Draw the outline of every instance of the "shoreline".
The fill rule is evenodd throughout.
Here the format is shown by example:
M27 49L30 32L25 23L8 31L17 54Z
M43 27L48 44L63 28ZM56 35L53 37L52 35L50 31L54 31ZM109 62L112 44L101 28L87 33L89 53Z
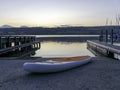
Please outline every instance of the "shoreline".
M120 61L105 57L101 57L97 56L92 58L93 61L91 63L65 71L56 73L44 74L36 74L27 72L23 70L23 66L22 68L24 62L37 62L41 60L48 60L45 58L39 58L32 60L34 59L29 60L25 59L24 60L20 59L16 60L0 60L0 76L1 74L0 81L0 89L3 90L119 90L120 86L119 87L120 79L120 70L119 65L120 67Z

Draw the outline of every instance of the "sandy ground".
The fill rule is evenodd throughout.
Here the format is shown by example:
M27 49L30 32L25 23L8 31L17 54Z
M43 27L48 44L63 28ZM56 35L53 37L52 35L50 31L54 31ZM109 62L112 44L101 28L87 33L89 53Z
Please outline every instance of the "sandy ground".
M42 58L35 60L0 60L0 90L120 90L120 61L115 60L104 57L95 57L92 62L86 65L82 66L69 70L63 72L47 74L35 74L24 71L22 65L23 67L23 63L28 61L32 62L36 61L43 60Z

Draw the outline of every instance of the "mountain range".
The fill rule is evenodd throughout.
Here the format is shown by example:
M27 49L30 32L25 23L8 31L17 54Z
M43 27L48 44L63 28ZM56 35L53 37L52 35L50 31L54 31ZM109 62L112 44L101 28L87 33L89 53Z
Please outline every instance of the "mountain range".
M4 25L0 26L0 28L16 28L14 26L8 25ZM17 28L24 28L28 28L28 26L22 25L24 26L17 27Z
M0 28L14 28L12 26L8 25L4 25L0 26Z

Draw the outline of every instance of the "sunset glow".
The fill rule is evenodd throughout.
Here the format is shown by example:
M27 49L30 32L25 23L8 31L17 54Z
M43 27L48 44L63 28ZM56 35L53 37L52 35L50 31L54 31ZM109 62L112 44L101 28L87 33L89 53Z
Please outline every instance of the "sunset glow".
M88 26L105 25L105 21L107 17L109 20L110 23L111 21L113 25L116 24L115 17L116 19L116 15L120 14L120 4L119 6L120 1L118 0L96 0L11 0L13 1L7 0L2 0L0 3L0 26L6 24L14 26L19 26L23 25L32 26L40 26L51 27L64 25L79 26Z

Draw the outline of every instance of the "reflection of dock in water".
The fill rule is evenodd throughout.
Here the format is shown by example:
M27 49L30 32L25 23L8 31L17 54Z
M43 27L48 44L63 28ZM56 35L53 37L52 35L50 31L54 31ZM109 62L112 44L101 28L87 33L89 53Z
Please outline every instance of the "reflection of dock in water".
M35 40L35 36L0 36L0 57L20 57L29 56L35 54L35 51L38 49L40 49L40 42L39 42Z

